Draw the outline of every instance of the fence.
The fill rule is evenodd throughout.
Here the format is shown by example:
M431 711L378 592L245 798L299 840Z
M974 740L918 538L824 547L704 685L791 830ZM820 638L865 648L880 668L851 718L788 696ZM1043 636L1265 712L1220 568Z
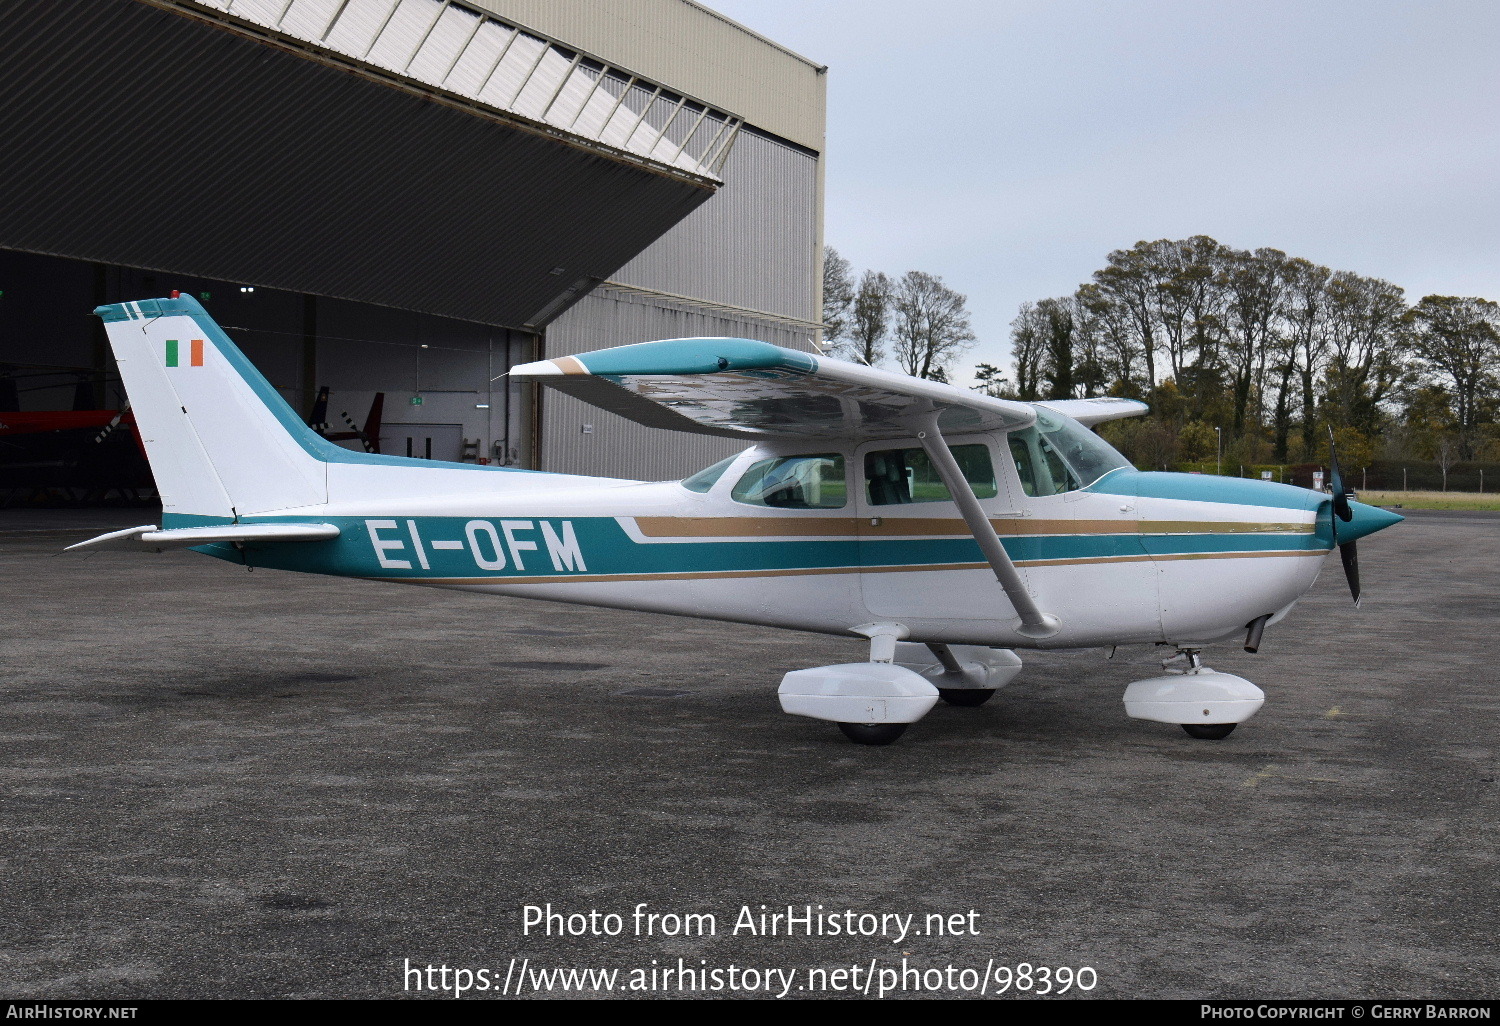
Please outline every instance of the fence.
M1444 477L1441 467L1434 461L1410 460L1375 460L1367 467L1353 467L1340 463L1348 483L1358 490L1387 491L1440 491L1444 489ZM1221 469L1225 476L1260 478L1268 471L1271 480L1304 487L1314 487L1314 473L1322 471L1324 486L1328 483L1328 465L1315 463L1238 465L1226 463ZM1500 492L1500 462L1476 462L1457 462L1448 468L1445 489L1458 492ZM1214 461L1176 464L1178 472L1216 474L1220 466Z

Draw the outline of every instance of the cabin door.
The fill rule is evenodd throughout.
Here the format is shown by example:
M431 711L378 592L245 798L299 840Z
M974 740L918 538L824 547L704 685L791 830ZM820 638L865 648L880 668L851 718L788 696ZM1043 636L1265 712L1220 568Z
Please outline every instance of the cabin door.
M856 450L853 471L862 568L861 584L864 603L873 618L903 621L938 618L981 622L1011 616L1010 607L959 512L916 437L867 443ZM995 439L981 434L949 437L948 444L986 513L994 520L1014 510L1008 488L997 471Z

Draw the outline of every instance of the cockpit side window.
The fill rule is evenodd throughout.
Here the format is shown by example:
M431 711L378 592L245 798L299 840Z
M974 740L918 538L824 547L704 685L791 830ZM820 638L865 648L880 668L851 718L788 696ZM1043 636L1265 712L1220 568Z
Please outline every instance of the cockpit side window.
M1130 466L1129 462L1100 437L1070 418L1038 408L1036 425L1009 433L1008 444L1023 491L1029 496L1045 496L1076 490L1091 484L1114 469Z
M1082 487L1076 477L1045 438L1034 427L1020 431L1013 431L1009 436L1009 447L1025 494L1031 496L1059 494Z
M765 459L752 464L733 487L731 497L736 501L752 505L780 508L809 509L843 508L848 500L844 457L836 452Z

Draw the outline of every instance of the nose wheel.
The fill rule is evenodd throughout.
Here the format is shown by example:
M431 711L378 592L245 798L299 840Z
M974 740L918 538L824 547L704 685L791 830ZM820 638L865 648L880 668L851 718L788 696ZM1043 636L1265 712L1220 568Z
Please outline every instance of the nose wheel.
M888 723L866 724L839 722L837 727L851 740L862 745L879 746L891 744L904 734L909 724L905 723Z
M1225 738L1233 732L1237 724L1232 723L1224 724L1181 724L1183 730L1191 737L1198 739L1216 740Z

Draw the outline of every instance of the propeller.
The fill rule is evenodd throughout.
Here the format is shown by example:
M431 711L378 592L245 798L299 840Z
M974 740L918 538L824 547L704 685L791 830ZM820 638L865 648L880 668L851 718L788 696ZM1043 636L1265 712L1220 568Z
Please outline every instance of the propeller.
M1341 561L1354 603L1358 607L1360 600L1360 583L1356 540L1352 539L1343 543L1338 543L1338 522L1351 522L1354 514L1349 501L1357 496L1353 489L1345 487L1337 456L1333 430L1330 425L1330 483L1332 495L1330 524L1333 541L1338 545Z

